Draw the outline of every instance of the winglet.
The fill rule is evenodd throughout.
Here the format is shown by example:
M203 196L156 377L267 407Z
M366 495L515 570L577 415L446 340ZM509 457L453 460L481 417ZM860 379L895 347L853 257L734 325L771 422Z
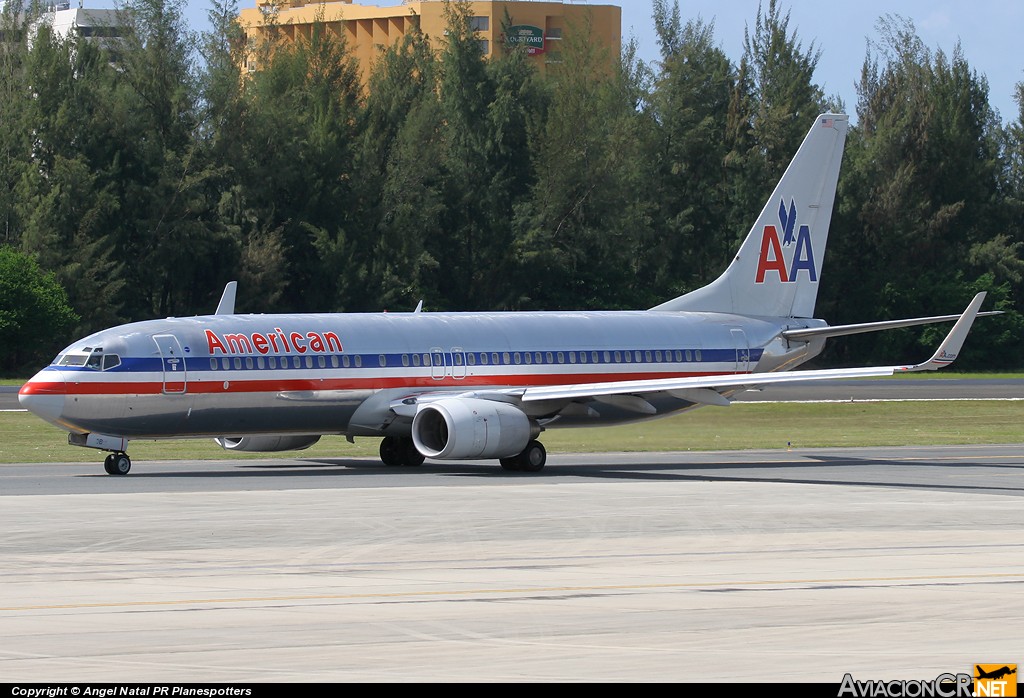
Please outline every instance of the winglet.
M897 368L896 372L906 371L907 372L929 370L936 370L950 365L957 357L977 315L981 305L986 296L985 291L976 295L929 361L917 365Z
M218 315L230 315L234 314L235 301L236 295L237 281L229 281L226 285L219 303L215 312Z

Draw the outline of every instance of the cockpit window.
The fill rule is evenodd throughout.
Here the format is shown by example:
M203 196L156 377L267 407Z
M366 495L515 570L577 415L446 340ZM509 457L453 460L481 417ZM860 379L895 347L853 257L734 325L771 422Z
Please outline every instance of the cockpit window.
M85 350L78 353L69 353L58 357L55 361L55 365L66 367L84 367L96 370L109 370L120 365L121 361L117 354L104 354L102 348L92 349L86 346Z

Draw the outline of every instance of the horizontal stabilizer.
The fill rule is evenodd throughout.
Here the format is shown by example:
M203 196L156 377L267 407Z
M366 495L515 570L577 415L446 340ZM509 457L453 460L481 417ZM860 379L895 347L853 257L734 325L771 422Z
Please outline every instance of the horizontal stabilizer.
M962 317L961 315L945 315L928 317L834 326L817 328L796 329L783 331L782 335L785 339L802 341L814 338L827 338L894 329L921 325L955 321ZM1004 311L988 311L976 313L978 317L1001 315Z

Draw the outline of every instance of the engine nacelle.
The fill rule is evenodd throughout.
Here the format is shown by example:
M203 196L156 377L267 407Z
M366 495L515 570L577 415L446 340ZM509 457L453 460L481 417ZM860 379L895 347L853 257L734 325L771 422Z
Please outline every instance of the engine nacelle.
M249 452L271 452L306 449L318 442L321 437L320 435L261 435L257 436L233 437L220 437L214 439L217 444L227 450Z
M417 450L426 457L437 459L503 458L520 454L534 434L529 419L524 412L510 404L480 399L446 398L420 405L412 423L412 438Z

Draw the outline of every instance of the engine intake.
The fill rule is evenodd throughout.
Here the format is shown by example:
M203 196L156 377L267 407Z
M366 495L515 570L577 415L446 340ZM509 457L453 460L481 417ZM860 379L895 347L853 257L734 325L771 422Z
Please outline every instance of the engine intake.
M525 413L511 404L480 399L447 398L420 405L412 423L412 438L417 450L426 457L437 459L504 458L520 454L534 434L534 429Z
M306 449L318 442L322 436L318 435L285 435L279 436L265 435L257 436L233 437L220 437L214 439L217 444L226 450L248 452L271 452Z

